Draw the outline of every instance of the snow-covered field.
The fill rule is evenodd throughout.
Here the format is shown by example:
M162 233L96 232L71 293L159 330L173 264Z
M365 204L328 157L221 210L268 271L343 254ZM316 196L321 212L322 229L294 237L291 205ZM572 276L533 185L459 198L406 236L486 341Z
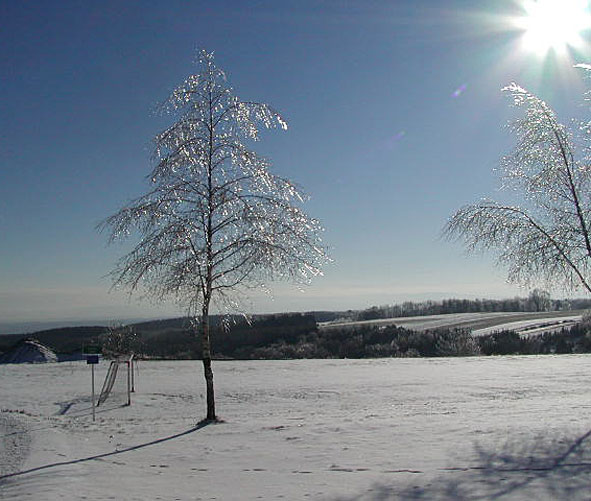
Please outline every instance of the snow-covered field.
M503 324L473 330L472 335L477 336L481 336L496 332L503 330L512 330L523 335L537 335L546 332L558 331L562 329L569 328L581 321L583 315L572 315L568 316L540 318L536 319L502 323Z
M480 336L504 330L515 330L524 334L540 334L544 332L549 332L572 326L583 318L581 313L574 314L570 310L560 312L484 312L429 315L409 317L400 317L360 321L330 322L322 322L318 324L320 329L328 330L337 328L342 329L366 326L382 327L394 325L420 331L443 328L456 328L471 329L473 335Z
M591 485L591 356L582 355L561 356L416 359L267 361L227 361L214 363L219 414L226 422L195 429L195 423L205 414L200 362L141 362L132 407L104 408L93 423L88 407L82 410L90 391L90 368L82 363L0 366L0 476L17 471L25 473L0 479L0 499L179 500L321 499L326 500L446 499L590 499ZM102 361L96 374L104 377L107 364Z

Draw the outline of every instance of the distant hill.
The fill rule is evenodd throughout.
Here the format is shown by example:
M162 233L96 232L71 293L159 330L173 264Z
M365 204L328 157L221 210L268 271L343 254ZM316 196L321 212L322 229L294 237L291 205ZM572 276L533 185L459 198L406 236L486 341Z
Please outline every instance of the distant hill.
M32 334L36 332L69 327L80 327L109 325L113 323L113 319L96 319L94 320L73 320L51 321L24 321L14 322L0 321L0 336L8 334ZM116 319L116 323L128 324L141 322L146 320L141 318Z
M83 326L79 327L65 327L40 331L30 334L0 335L0 352L8 352L14 345L27 338L32 337L40 341L42 344L47 346L57 353L70 353L81 352L85 345L96 344L100 342L101 336L105 335L107 331L107 327L103 326Z
M278 341L294 342L301 335L316 331L316 319L310 314L294 313L292 314L258 315L251 317L250 322L240 316L229 317L228 329L223 329L221 316L214 316L211 321L212 337L212 347L215 357L248 358L252 350ZM193 331L186 316L179 318L142 322L130 325L138 335L144 355L153 358L182 358L186 359L201 358L198 349L199 343L195 343ZM0 353L7 352L16 344L28 337L33 337L59 354L81 353L86 346L95 346L101 348L110 330L107 326L79 326L58 328L24 334L0 335Z
M557 311L562 314L591 307L591 299L548 300L543 309L530 298L516 298L500 300L480 299L448 299L440 301L408 302L395 305L374 306L365 310L321 311L259 315L253 315L248 321L242 316L225 317L228 325L222 325L222 316L211 316L211 338L214 357L244 359L276 356L297 358L310 355L317 356L349 356L353 353L362 353L359 349L341 350L343 345L349 343L352 337L357 337L360 344L367 344L366 337L373 339L374 333L359 337L359 333L352 335L351 331L359 328L380 329L390 324L403 324L408 328L403 331L421 330L411 318L410 322L399 321L403 317L437 315L446 317L461 313L482 313L519 312L535 316L547 310ZM135 333L140 352L146 357L173 359L200 359L200 343L194 339L194 331L186 317L179 318L144 321L128 324ZM41 330L24 334L0 335L0 354L9 350L18 342L26 337L34 337L60 355L81 353L85 347L92 346L100 350L107 339L110 328L106 325L75 326ZM382 343L390 344L403 332L393 329L390 338ZM391 353L391 348L382 346L366 353ZM448 329L459 327L468 328L467 324L455 325L453 321L444 326Z
M252 351L256 349L279 341L294 342L303 335L317 331L317 324L313 315L305 313L287 313L270 315L254 315L247 321L243 316L233 316L227 319L228 325L222 326L222 317L214 316L211 320L211 336L212 350L215 357L220 358L250 358ZM199 343L194 342L194 335L187 318L173 319L139 323L132 326L141 337L143 344L142 351L146 356L158 358L200 358Z

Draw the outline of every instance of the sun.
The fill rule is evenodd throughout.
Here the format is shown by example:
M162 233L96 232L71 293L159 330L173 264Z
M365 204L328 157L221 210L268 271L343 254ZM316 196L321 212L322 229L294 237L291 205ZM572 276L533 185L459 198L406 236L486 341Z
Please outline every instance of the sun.
M578 48L584 44L583 33L591 29L591 12L589 0L523 0L524 15L518 19L518 26L524 32L522 40L524 48L539 55L544 56L551 51L559 54L566 52L568 48Z

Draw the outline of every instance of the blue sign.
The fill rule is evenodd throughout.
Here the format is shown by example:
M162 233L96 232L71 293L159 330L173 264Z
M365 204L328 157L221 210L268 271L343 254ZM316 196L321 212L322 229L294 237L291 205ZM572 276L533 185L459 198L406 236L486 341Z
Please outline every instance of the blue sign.
M95 354L91 355L86 355L86 358L87 364L98 364L99 362L99 356L98 354Z

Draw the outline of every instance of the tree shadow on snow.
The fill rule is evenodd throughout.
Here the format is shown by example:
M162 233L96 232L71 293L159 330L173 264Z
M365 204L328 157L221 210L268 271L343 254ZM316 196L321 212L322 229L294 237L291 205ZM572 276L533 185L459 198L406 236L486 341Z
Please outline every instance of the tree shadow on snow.
M339 498L343 501L350 499L371 501L400 500L421 500L456 501L510 499L516 499L589 500L591 489L591 429L578 437L563 438L540 436L526 442L516 441L509 441L497 448L475 445L475 464L465 467L442 468L439 474L429 479L428 483L422 485L414 482L405 486L381 483L373 486L370 491L347 498Z
M155 445L182 437L188 435L197 431L212 423L211 421L201 421L195 426L185 431L172 435L141 444L110 452L73 460L66 461L62 461L41 466L0 476L0 487L7 480L13 478L61 466L67 466L94 460L98 460L140 449Z

